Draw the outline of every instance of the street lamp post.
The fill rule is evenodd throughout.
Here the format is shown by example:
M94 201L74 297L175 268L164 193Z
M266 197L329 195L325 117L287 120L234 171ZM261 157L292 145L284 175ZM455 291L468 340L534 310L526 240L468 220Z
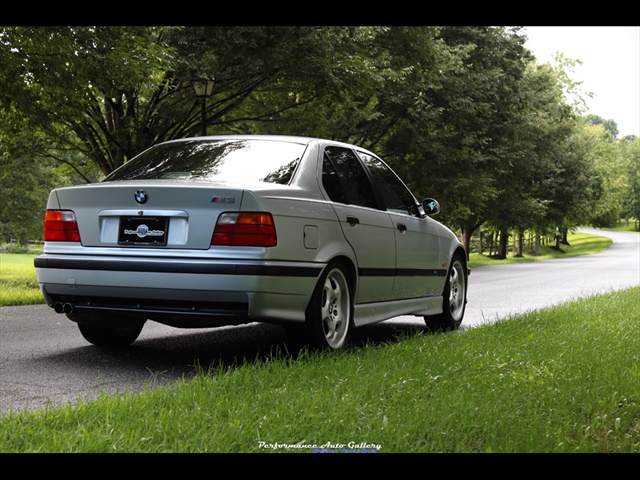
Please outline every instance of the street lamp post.
M192 80L192 85L194 89L196 97L200 99L201 105L201 120L202 136L206 136L206 103L207 99L211 96L214 84L214 80L207 78L200 78Z

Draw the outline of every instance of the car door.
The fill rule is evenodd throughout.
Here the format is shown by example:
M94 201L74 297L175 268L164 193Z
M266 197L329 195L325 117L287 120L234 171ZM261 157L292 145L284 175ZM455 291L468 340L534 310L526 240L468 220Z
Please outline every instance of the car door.
M366 166L372 178L386 210L389 214L393 227L396 249L396 273L392 293L392 299L397 300L440 294L442 289L442 278L446 273L446 268L439 264L439 238L436 223L427 217L411 192L390 168L378 158L358 150L358 154Z
M396 263L396 251L394 226L388 213L380 208L370 179L353 150L339 146L325 146L323 157L322 184L338 217L345 236L356 255L359 280L355 301L358 304L390 300L392 293Z

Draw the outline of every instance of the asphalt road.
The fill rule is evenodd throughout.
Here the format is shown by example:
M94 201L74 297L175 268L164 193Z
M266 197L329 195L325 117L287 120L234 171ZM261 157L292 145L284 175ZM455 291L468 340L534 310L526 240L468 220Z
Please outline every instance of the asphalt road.
M90 345L82 338L75 324L43 305L0 308L0 412L40 408L50 404L74 403L79 399L91 400L102 392L109 394L133 392L190 377L197 366L234 365L268 356L277 349L293 349L285 340L284 331L279 327L263 324L255 324L206 330L182 330L148 322L138 340L129 349L115 350L101 349ZM469 328L528 311L599 293L640 285L640 234L593 231L598 234L610 236L614 241L612 247L602 254L514 265L494 266L474 269L470 278L467 311L463 325ZM400 333L425 327L421 318L403 316L352 332L352 343L359 344L394 341Z
M554 259L540 262L493 266L474 269L470 277L467 309L464 324L468 326L473 326L506 317L593 295L640 285L640 235L636 233L626 233L610 232L593 229L581 229L586 233L591 233L612 238L613 242L612 246L604 252L594 255Z

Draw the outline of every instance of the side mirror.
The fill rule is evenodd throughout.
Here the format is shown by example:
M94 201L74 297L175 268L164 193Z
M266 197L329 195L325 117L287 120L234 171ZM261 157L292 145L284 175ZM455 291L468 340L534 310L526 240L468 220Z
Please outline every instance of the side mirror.
M431 216L437 215L440 211L440 205L438 201L434 199L430 198L426 198L428 199L423 200L422 204L425 214Z

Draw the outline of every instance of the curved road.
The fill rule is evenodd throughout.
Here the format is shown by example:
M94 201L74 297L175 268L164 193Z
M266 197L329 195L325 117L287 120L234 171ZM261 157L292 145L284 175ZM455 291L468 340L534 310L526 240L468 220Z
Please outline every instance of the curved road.
M602 253L588 256L561 258L538 262L507 265L499 265L474 269L471 274L467 308L464 325L471 326L493 321L500 318L565 302L570 300L640 285L640 235L636 233L614 232L583 228L583 232L612 238L613 242L612 246Z
M91 400L102 392L114 394L138 390L190 377L196 366L234 365L268 356L277 349L295 349L286 344L283 330L275 325L255 324L206 330L182 330L148 322L139 338L130 348L122 350L101 349L87 344L81 336L75 324L43 305L0 308L0 412L40 408L49 404L73 403L79 398ZM591 233L609 236L614 240L612 247L602 254L513 265L495 266L474 269L470 278L467 312L463 325L468 328L498 319L593 294L640 285L640 234L586 230ZM352 331L352 341L356 344L394 341L399 332L424 328L424 322L420 318L404 316Z

